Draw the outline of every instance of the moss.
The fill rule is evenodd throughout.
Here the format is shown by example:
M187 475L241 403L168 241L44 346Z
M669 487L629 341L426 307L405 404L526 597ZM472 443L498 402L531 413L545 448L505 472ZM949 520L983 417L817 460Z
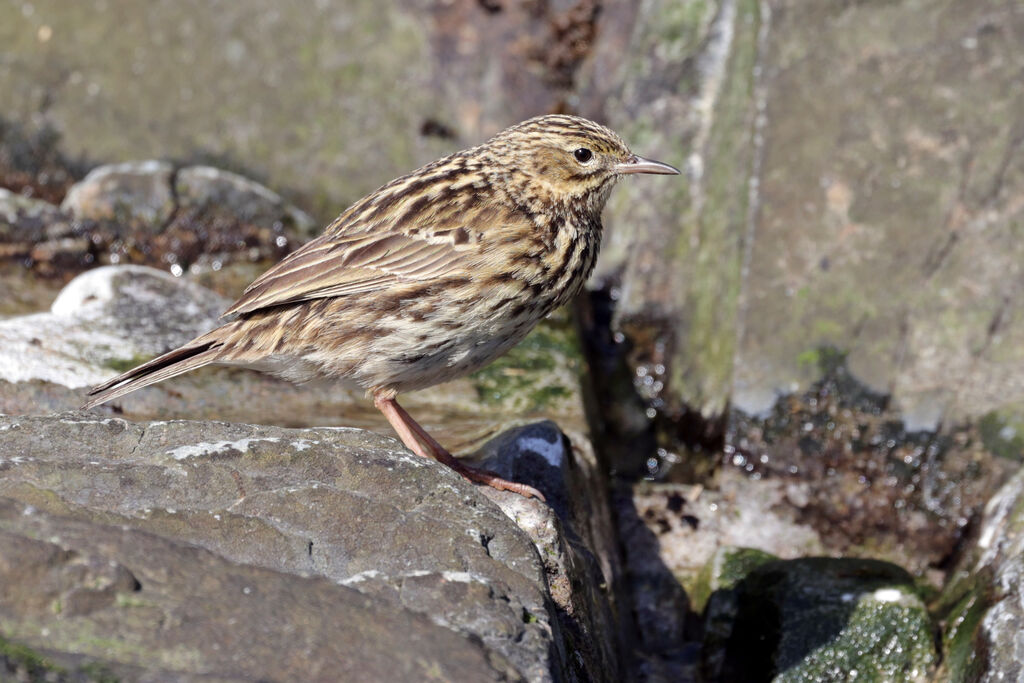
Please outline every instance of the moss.
M48 674L66 675L66 669L60 667L32 649L20 644L14 643L0 635L0 658L8 672L27 674L27 680L45 680Z
M138 354L129 358L109 358L102 361L102 365L117 372L125 372L153 358L153 356L144 354Z
M975 640L978 627L990 604L983 591L977 585L967 591L946 615L942 641L945 658L944 665L948 680L957 681L976 680L984 665L982 659L978 658Z
M567 315L563 313L544 321L521 343L509 352L475 374L471 378L480 400L489 404L513 404L518 411L533 412L548 410L559 401L570 398L577 393L580 374L582 368L580 347Z
M984 445L987 450L999 457L1018 462L1024 461L1024 421L998 412L990 412L983 416L978 423L978 429Z
M702 612L713 593L720 590L730 590L751 573L755 568L778 558L771 554L758 549L738 547L719 548L689 585L681 581L691 598L693 609L698 612Z
M877 682L898 680L911 681L923 680L936 658L932 643L931 622L923 607L893 602L881 602L870 597L864 597L850 616L841 634L829 642L815 649L797 664L781 672L774 680L779 683L836 680L851 680Z

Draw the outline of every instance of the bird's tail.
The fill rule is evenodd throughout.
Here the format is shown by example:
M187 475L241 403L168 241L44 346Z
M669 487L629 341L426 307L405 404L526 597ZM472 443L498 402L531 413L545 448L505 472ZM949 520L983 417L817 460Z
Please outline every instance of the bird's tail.
M221 327L197 338L183 346L162 355L92 388L87 394L91 397L81 408L87 409L142 388L190 371L214 362L218 359L222 348L225 328Z

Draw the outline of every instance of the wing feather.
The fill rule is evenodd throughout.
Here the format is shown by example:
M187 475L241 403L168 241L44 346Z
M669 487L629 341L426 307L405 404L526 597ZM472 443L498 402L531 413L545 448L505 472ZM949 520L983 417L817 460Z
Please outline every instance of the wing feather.
M471 181L480 179L479 171L464 166L458 154L391 182L347 209L321 235L289 255L254 281L224 315L247 313L268 307L316 299L366 293L453 274L474 273L483 257L481 246L468 237L497 227L494 212L483 214L469 210L478 202L478 192ZM502 229L526 230L532 227L526 214L501 211ZM487 215L486 226L470 220L473 215Z
M392 232L377 235L361 235L338 246L336 237L321 236L290 255L253 282L224 315L245 313L268 307L316 299L376 291L403 282L422 280L469 269L472 252L447 240L429 241L425 238Z

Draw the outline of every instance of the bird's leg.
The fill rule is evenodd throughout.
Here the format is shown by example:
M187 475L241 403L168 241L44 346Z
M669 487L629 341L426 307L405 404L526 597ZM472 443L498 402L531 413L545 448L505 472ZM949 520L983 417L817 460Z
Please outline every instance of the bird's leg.
M488 485L499 490L508 490L527 497L535 497L544 502L544 496L536 489L527 485L506 480L487 470L472 467L461 462L442 446L398 404L395 399L374 394L374 405L383 413L402 441L408 448L418 455L435 459L454 470L468 480Z

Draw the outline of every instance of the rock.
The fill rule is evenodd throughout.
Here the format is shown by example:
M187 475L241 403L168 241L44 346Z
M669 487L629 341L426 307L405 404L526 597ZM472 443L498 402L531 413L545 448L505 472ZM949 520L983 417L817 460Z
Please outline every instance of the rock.
M52 312L0 321L0 339L7 340L7 356L0 350L0 412L24 414L75 409L84 402L86 388L180 344L214 327L229 301L186 280L147 268L118 266L85 273L68 284ZM478 374L403 397L403 404L442 441L457 452L472 452L505 427L553 417L582 444L585 421L580 383L583 369L570 324L563 316L544 321L520 346ZM390 427L362 394L333 381L298 386L258 372L236 368L210 367L137 391L96 410L139 420L179 418L302 426L366 426L391 434Z
M579 435L571 440L552 422L546 421L507 431L487 443L473 458L481 465L505 478L529 484L543 491L547 500L546 505L517 495L488 490L482 491L526 532L537 547L548 579L548 588L556 604L566 657L577 656L588 662L596 662L600 670L613 679L625 677L623 655L627 639L623 601L627 598L613 581L622 575L606 491L609 483L602 474L589 443Z
M726 467L738 476L750 476L749 488L773 488L783 493L773 514L787 516L815 531L829 552L886 559L920 575L948 561L993 492L1018 466L1012 455L1013 443L999 437L1003 429L995 419L985 428L977 424L947 425L940 433L910 431L892 405L892 396L875 392L855 379L841 353L823 351L819 358L824 376L802 394L780 397L770 412L755 417L733 409L725 449Z
M587 55L600 19L599 2L521 3L462 0L437 6L403 2L383 8L373 0L307 7L300 12L284 12L271 0L215 11L200 6L98 7L86 13L71 11L62 1L38 0L28 14L17 11L0 28L0 42L8 46L11 62L0 65L0 92L8 93L3 113L21 122L44 110L46 120L65 136L70 153L97 159L174 158L226 166L288 191L325 221L374 188L441 155L478 142L506 126L533 115L571 106L574 72ZM42 24L51 36L44 57L37 39ZM103 35L104 50L97 50L95 36ZM399 104L392 95L404 93Z
M78 277L61 292L49 312L0 321L0 379L11 384L41 380L73 389L88 387L108 377L116 370L124 370L142 359L147 359L175 347L212 328L228 302L210 291L180 280L165 272L138 266L108 267L90 271Z
M628 493L629 501L621 501L619 514L632 516L634 531L624 537L627 557L637 552L637 562L644 563L643 544L651 536L659 549L656 562L669 570L699 605L704 601L698 586L703 583L702 572L722 546L747 547L787 559L820 553L824 550L820 535L809 523L796 519L785 504L790 493L782 482L752 480L738 472L726 470L721 476L715 489L684 485L643 483L637 485ZM640 566L631 567L632 572L641 572Z
M88 235L102 259L114 263L124 261L168 267L178 275L194 265L209 266L215 270L232 261L275 261L312 236L318 227L310 217L286 203L275 193L261 185L236 174L207 166L176 168L165 162L148 161L98 167L71 188L62 205L63 209L81 221L92 222Z
M175 197L179 209L196 211L202 213L213 211L225 213L230 219L264 229L277 231L279 235L290 234L304 241L318 234L320 226L304 212L284 202L281 197L264 186L238 174L207 166L194 166L179 169L174 178Z
M140 680L180 680L197 676L228 680L396 680L442 676L455 680L522 680L520 673L503 657L422 617L324 578L308 578L236 563L191 544L121 526L87 522L45 512L6 497L0 500L0 574L6 587L0 601L0 624L6 639L25 644L18 649L62 650L89 663L81 669ZM38 657L36 675L49 667L45 655ZM237 643L245 642L245 656L238 656Z
M0 188L0 276L11 281L13 291L19 275L27 267L37 274L49 277L71 270L79 270L92 266L95 262L95 250L85 226L49 202L15 194Z
M943 643L946 653L942 672L950 681L991 681L1020 680L1024 673L1024 629L1024 599L1021 592L1024 579L1024 471L1020 471L989 501L974 544L965 554L957 570L953 572L940 598L937 611L944 619Z
M757 215L752 230L742 333L736 358L734 404L750 414L768 409L778 394L799 391L818 378L819 366L801 360L825 345L848 351L851 372L875 391L889 393L911 431L934 430L1010 406L1021 416L1024 319L1020 314L1024 246L1014 235L1021 218L1024 179L1006 153L1019 137L1019 101L1007 86L1017 78L1016 51L1004 40L1023 26L1019 13L983 4L934 7L926 18L912 2L847 9L808 2L772 2L772 22L762 60L765 113ZM993 115L979 116L976 103L982 101Z
M0 247L4 259L21 256L27 256L35 245L46 240L50 226L67 218L56 206L46 201L23 196L0 187Z
M457 669L465 662L488 661L487 679L518 672L530 680L615 680L618 662L605 644L588 640L608 633L607 602L576 594L593 574L557 567L550 580L563 583L553 603L577 608L559 619L547 596L546 569L528 536L475 488L449 469L405 452L396 441L353 429L288 429L185 421L139 424L68 413L52 417L0 417L2 433L0 495L12 499L0 525L9 538L2 555L8 586L0 610L0 631L25 646L84 655L115 664L180 667L182 672L249 675L263 665L280 680L300 678L313 667L349 665L325 660L337 646L351 653L367 647L366 663L377 667L375 651L402 651L396 667L430 666L438 657ZM246 631L226 626L236 619L254 640L275 644L241 669L224 669L233 651L225 637L250 642ZM133 636L119 649L104 644L125 636L118 624L131 622ZM278 621L246 610L274 611L282 599L290 604ZM300 623L326 632L314 648ZM264 658L293 649L296 653L271 667ZM167 621L195 625L180 632L163 626ZM405 643L431 643L432 655ZM550 538L551 547L569 548L568 540ZM348 619L341 630L321 619ZM579 641L558 636L571 625ZM483 647L493 655L489 660L476 657ZM205 550L182 552L187 543ZM194 652L185 660L172 653Z
M171 183L173 168L169 163L157 161L132 162L98 167L90 172L83 180L72 186L61 205L62 210L80 219L114 222L146 234L157 234L167 225L175 209L175 202Z
M929 613L916 593L913 578L897 566L873 560L810 558L782 561L740 549L721 550L707 572L712 588L705 612L708 639L703 653L706 676L713 680L821 681L849 679L927 681L938 659Z
M734 471L723 471L715 489L674 484L643 483L631 486L617 485L613 499L626 575L630 577L628 600L634 612L637 652L653 681L698 680L703 628L697 619L718 579L707 572L723 546L742 545L759 549L749 551L791 558L822 552L821 537L806 524L797 521L784 505L786 489L777 482L754 481Z
M739 305L751 176L756 151L754 122L757 111L755 80L761 13L757 2L743 1L690 4L646 3L636 11L627 44L612 34L596 45L596 59L620 63L616 76L621 92L600 105L599 112L637 151L687 168L688 178L625 184L613 196L607 212L608 235L593 284L613 288L616 300L615 323L630 344L628 363L635 373L638 392L655 408L675 421L691 411L712 420L722 419L732 388L732 368L737 326L741 322ZM603 91L602 74L594 73L590 87Z

